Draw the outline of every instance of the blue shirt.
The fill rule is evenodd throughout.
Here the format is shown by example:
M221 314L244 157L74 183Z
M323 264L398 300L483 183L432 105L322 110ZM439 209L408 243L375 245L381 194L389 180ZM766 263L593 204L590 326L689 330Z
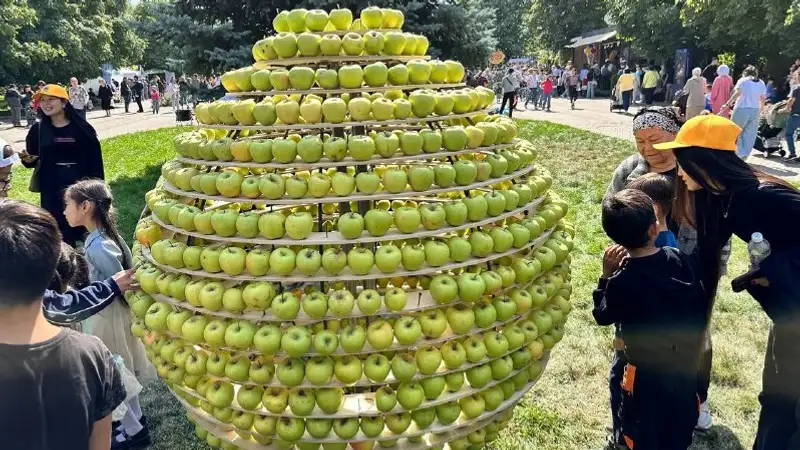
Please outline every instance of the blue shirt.
M87 236L84 246L85 257L88 263L90 272L89 275L91 281L102 281L111 277L118 272L123 270L123 255L127 255L129 262L132 258L129 250L126 245L121 249L112 239L104 234L99 230L95 230Z
M672 231L667 230L660 232L654 244L658 248L665 247L669 247L678 248L678 243L676 237Z
M766 87L762 80L754 80L750 77L742 77L737 83L735 88L741 91L736 103L735 108L759 108L761 104L761 97L766 95Z

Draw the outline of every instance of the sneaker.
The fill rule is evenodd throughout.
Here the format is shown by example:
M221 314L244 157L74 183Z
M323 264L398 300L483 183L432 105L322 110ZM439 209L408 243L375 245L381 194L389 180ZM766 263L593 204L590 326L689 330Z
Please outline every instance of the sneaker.
M126 450L145 447L151 444L151 438L149 433L149 429L145 426L141 431L132 436L128 436L124 431L115 434L112 438L111 450Z
M705 431L709 430L712 426L712 417L707 401L700 405L698 421L697 422L695 429L699 431Z

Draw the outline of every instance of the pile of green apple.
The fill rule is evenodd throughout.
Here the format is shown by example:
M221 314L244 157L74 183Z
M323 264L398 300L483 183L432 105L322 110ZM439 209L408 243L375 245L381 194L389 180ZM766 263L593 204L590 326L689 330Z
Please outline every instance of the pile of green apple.
M380 164L382 159L400 157L434 160L444 164L449 161L447 152L474 149L476 153L494 149L505 150L513 146L517 150L509 154L499 152L506 160L520 153L524 160L533 161L537 152L527 140L515 140L517 129L513 122L503 120L498 122L480 122L473 126L452 125L439 130L429 129L417 130L373 131L366 135L347 134L343 137L327 135L302 135L294 134L277 139L278 147L274 148L276 139L260 139L258 135L248 135L246 139L233 139L205 130L182 133L174 138L173 143L176 153L182 157L206 161L231 161L264 164L271 163L273 168L278 164L339 162L349 158L346 162L352 164L363 163ZM478 155L469 154L461 158L475 160L479 164L484 158ZM166 167L177 169L181 167L170 164Z
M385 93L363 93L357 96L342 93L340 97L330 96L325 99L313 93L302 97L298 94L268 96L258 102L252 99L235 101L225 100L199 104L195 110L198 122L208 125L247 126L259 125L268 126L315 124L339 124L352 122L402 120L411 121L433 117L446 117L452 114L481 113L494 101L494 94L487 88L479 87L445 91L425 89L417 89L407 94L401 90L392 90ZM361 76L360 66L346 66L339 69L338 84L344 87L342 73L352 67L355 74ZM319 69L316 76L309 68L310 84L319 81ZM361 78L356 78L355 82L359 88L362 82ZM336 71L330 75L336 79ZM298 68L292 68L290 73Z
M401 91L428 84L439 85L459 84L464 75L464 68L460 63L453 61L415 59L405 63L391 63L378 62L362 65L358 64L344 65L337 69L323 67L315 69L310 67L296 66L289 69L269 69L260 63L225 73L221 79L228 92L272 91L288 91L293 90L304 91L316 88L328 90L345 89L357 89L363 87L394 87L387 92ZM395 99L399 95L394 93Z
M491 192L471 191L469 197L444 200L433 202L398 201L390 202L386 200L375 202L375 208L369 210L363 215L357 212L357 207L335 216L337 208L335 203L326 204L322 212L332 216L320 224L314 218L316 211L309 211L310 207L287 208L270 212L258 209L246 211L229 205L203 211L170 198L164 197L154 202L153 213L163 223L172 225L183 231L209 236L240 237L243 242L253 238L276 239L287 238L295 240L305 240L315 232L326 232L326 237L333 240L356 239L367 236L379 237L395 231L405 234L451 228L463 229L465 225L504 215L497 220L531 208L534 202L541 201L539 189L545 181L540 177L530 177L526 183L515 184L510 189L496 190ZM508 227L518 245L538 237L543 231L552 227L563 214L562 203L554 205L545 205L536 215L523 222L531 236L524 238L518 225ZM327 232L338 231L333 236Z

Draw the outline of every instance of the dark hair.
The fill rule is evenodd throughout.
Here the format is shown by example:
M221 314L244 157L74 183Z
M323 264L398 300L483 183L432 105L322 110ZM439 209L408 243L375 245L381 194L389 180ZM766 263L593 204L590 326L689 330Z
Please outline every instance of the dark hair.
M97 179L86 179L69 186L65 192L65 197L70 199L79 205L84 202L88 202L94 205L93 213L94 213L93 219L97 222L99 228L115 242L121 251L126 245L119 232L115 220L115 215L112 209L113 196L110 190L104 181ZM129 257L127 252L122 251L123 257L122 265L125 270L132 268L132 262Z
M648 232L649 228L656 222L656 218L652 200L644 192L631 189L623 189L602 204L602 226L607 235L616 243L628 249L634 249L646 246L650 239Z
M631 69L628 67L626 67L623 72L625 74L629 74L631 73Z
M44 210L36 206L17 200L6 199L0 201L0 309L29 305L40 300L45 290L51 281L60 252L61 236L55 219Z
M697 191L689 191L683 182L677 182L673 214L678 223L687 223L697 230L698 238L698 257L707 291L712 299L715 294L720 274L720 258L722 249L726 243L720 238L722 222L730 204L731 196L742 190L756 188L763 183L777 184L794 190L793 186L782 180L757 170L739 158L735 152L715 150L701 147L689 147L673 150L681 169L704 189Z
M510 74L514 72L514 69L513 68L509 68L507 73Z
M744 77L749 77L753 79L754 82L758 77L758 72L757 70L754 66L750 65L743 70L742 75Z
M651 198L653 202L659 207L661 213L666 216L670 214L675 195L675 182L669 177L662 174L652 172L641 176L635 179L628 184L627 188L641 191Z
M89 270L87 261L80 253L67 244L62 242L61 246L61 250L52 280L48 288L55 291L62 293L68 288L81 289L89 285Z

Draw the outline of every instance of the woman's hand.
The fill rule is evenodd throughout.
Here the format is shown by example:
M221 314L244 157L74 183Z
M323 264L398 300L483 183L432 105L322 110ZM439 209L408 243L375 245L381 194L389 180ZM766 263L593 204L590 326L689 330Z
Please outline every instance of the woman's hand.
M742 292L750 286L755 286L768 287L770 284L768 279L764 276L760 269L755 269L737 277L731 281L731 287L734 292Z
M602 278L610 278L620 267L627 255L627 251L624 247L615 244L610 246L605 250L603 258L603 271Z

